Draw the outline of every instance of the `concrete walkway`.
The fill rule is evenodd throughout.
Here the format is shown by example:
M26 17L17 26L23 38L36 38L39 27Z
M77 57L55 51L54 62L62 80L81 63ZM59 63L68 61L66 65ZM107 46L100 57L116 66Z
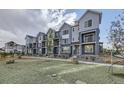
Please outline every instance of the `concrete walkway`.
M57 60L55 61L59 60L57 61L63 61L70 62L71 60L72 59L67 59L55 58L41 57L37 57L29 56L27 57L27 56L23 58L30 58L37 59L50 60ZM77 61L82 64L89 64L94 65L107 66L111 66L111 64L101 63L92 62L80 61L81 60ZM114 64L113 67L118 67L123 68L124 66L124 65L120 65Z
M111 64L101 63L89 62L81 61L77 61L82 64L87 64L96 65L107 66L111 66ZM113 67L117 67L122 68L124 67L124 65L120 65L114 64Z
M67 61L67 62L72 60L70 59L65 59L57 58L53 58L43 57L39 57L27 56L22 57L25 58L30 58L37 59L50 60L54 60L63 61Z

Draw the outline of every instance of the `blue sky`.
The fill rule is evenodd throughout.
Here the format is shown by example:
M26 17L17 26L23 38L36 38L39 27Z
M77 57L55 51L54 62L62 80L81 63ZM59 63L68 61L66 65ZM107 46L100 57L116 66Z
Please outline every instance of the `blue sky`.
M102 12L102 21L100 25L100 41L104 43L104 47L107 47L108 46L107 42L108 42L107 38L106 38L108 34L108 31L107 30L109 29L111 21L115 20L115 17L122 13L122 10L116 9L98 9L96 10ZM72 10L74 9L70 10L67 10L67 12L70 12L75 11L77 15L77 19L78 19L83 15L86 10L82 9L79 10L79 9L74 10L76 9Z

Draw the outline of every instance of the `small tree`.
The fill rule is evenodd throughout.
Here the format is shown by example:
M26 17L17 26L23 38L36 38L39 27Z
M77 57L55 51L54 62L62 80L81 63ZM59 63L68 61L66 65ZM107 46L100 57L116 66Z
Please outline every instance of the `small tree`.
M47 50L48 54L51 54L53 51L53 43L54 45L53 41L54 35L54 30L50 28L48 31L47 38L47 46L48 52Z
M119 54L124 55L124 35L123 22L122 17L119 16L120 19L116 20L112 22L111 21L111 26L110 26L108 38L109 42L112 46L112 47L115 51L116 53L114 54Z

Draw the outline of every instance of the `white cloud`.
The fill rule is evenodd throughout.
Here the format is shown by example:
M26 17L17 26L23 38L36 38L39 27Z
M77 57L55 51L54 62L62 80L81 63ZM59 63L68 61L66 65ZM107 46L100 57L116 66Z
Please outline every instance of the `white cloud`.
M44 19L47 20L48 26L47 24L48 28L51 27L55 27L53 28L57 29L65 22L67 22L69 24L73 24L75 19L76 19L77 16L75 12L69 13L66 14L66 10L62 10L58 9L60 10L41 10L41 14Z
M24 39L26 35L27 34L35 36L38 32L44 32L46 33L49 27L56 28L56 29L60 27L64 22L66 22L70 24L72 24L76 18L76 16L77 16L75 12L67 13L66 14L66 10L62 10L58 9L54 10L47 9L49 10L40 10L36 9L28 10L7 10L1 9L0 12L0 42L1 40L0 45L1 48L4 44L4 43L9 41L12 40L16 42L21 44L25 44L25 40Z

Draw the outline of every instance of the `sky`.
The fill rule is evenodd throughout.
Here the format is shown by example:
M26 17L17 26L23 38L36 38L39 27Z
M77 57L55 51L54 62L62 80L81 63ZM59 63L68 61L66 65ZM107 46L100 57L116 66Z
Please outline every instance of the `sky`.
M9 41L15 41L16 43L25 45L25 37L27 34L35 36L39 33L37 32L42 32L46 33L47 31L50 27L55 29L58 30L61 25L65 22L70 23L68 24L73 24L75 20L77 20L83 15L86 10L87 9L69 9L65 10L60 9L50 10L36 9L24 10L18 9L20 10L12 9L4 10L6 9L0 9L0 47L4 47L4 44ZM107 38L108 32L107 30L109 29L111 21L113 21L117 15L118 16L122 11L123 10L109 9L98 9L96 10L102 12L102 21L100 25L100 41L103 42L105 48L109 46L107 42L108 42Z

